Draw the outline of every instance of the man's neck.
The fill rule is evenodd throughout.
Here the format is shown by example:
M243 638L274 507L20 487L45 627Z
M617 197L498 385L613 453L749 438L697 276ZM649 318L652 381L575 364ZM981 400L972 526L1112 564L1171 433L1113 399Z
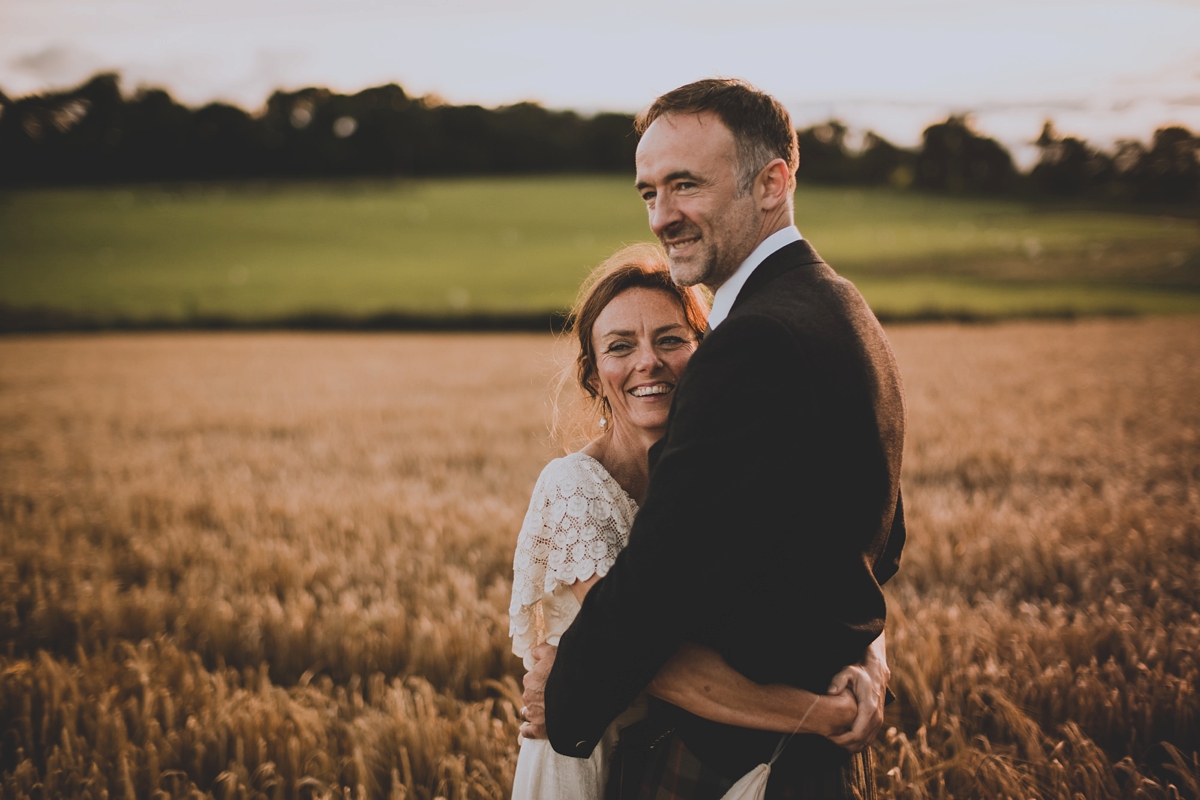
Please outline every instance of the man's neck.
M762 263L776 252L794 242L802 240L801 234L792 224L774 231L763 239L740 264L734 272L713 294L713 300L708 319L710 329L716 329L730 313L737 298L752 275Z
M708 283L702 284L714 295L737 271L745 261L765 240L779 231L795 225L792 210L790 206L780 209L780 213L764 216L758 237L737 262L733 270L726 275L722 276L719 283Z

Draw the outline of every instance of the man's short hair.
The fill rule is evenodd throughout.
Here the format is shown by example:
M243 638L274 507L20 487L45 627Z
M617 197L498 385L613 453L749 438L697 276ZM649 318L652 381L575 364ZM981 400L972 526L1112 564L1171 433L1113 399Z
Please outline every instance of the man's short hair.
M788 166L789 184L793 185L799 164L799 152L796 132L787 111L776 99L743 80L714 78L697 81L671 91L657 98L652 105L636 117L635 128L640 136L657 118L668 115L712 113L732 132L737 148L739 189L743 192L749 191L755 178L765 165L776 158L783 159Z

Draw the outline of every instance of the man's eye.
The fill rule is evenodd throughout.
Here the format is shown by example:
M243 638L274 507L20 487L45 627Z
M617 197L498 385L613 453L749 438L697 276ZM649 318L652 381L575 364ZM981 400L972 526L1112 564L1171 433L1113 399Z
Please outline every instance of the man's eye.
M644 202L649 203L653 201L655 197L655 192L646 192L642 194L642 198Z

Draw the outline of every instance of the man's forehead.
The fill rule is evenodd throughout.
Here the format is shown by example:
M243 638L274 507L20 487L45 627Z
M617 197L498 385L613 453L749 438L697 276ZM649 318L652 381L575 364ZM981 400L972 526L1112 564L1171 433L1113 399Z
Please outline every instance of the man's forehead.
M678 112L662 115L655 119L644 133L639 144L639 150L646 142L655 143L661 140L668 141L682 137L707 140L725 140L732 141L733 137L731 131L713 112L703 111L699 112Z
M735 158L733 135L720 119L711 112L690 113L675 113L658 117L647 129L637 147L635 161L640 175L645 168L672 173L688 169L698 161L717 156Z

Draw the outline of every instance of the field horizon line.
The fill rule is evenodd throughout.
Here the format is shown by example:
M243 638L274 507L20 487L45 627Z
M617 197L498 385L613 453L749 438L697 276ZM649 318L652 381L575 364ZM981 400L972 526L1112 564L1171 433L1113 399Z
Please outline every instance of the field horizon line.
M495 332L560 333L567 329L567 311L562 309L535 311L490 312L417 312L397 309L365 314L313 310L275 316L249 317L221 314L196 314L185 317L102 315L44 306L16 306L0 303L0 336L15 335L70 333L230 331L234 332L277 331L318 332L409 332L484 333ZM1101 318L1128 318L1151 316L1127 306L1084 310L1068 307L996 312L982 312L978 310L928 307L905 311L879 310L875 315L883 325L940 323L989 324L1022 320L1066 321Z

